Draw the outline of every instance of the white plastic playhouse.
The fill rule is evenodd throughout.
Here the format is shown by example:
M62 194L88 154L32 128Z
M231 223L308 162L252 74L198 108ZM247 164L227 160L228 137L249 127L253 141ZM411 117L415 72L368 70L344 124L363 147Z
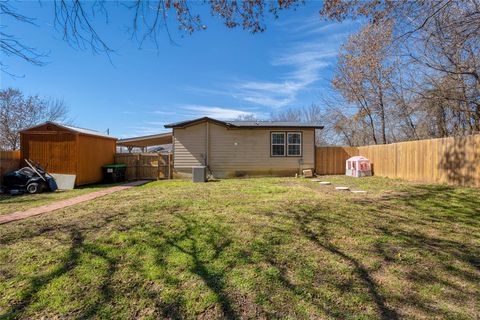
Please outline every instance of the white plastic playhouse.
M349 158L346 162L346 175L349 176L356 177L371 176L372 174L371 169L371 165L370 161L366 158L362 156L356 156Z

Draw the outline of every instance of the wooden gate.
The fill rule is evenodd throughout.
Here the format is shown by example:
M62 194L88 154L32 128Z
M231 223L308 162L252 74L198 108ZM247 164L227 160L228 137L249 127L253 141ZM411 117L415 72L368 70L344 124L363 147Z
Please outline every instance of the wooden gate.
M127 169L126 176L127 180L134 180L145 179L149 180L168 179L172 179L173 167L172 154L146 153L130 153L126 154L118 153L115 156L115 164L127 164Z

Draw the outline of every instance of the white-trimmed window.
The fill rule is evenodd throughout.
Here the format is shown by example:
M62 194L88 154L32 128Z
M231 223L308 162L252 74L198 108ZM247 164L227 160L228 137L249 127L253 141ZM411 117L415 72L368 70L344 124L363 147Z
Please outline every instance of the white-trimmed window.
M271 157L298 156L302 155L302 132L271 132Z
M302 137L301 132L288 132L287 135L287 156L301 156L302 152L301 148L302 142Z
M286 141L286 136L285 132L272 132L271 135L271 156L285 156L286 154L286 147L285 149Z

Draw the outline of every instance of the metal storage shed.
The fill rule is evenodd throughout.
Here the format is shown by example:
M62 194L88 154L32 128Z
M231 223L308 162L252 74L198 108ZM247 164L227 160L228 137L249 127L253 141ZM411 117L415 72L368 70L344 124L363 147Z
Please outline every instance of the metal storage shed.
M76 175L75 186L99 182L102 180L102 165L114 163L114 157L116 150L116 138L96 131L70 126L53 122L46 122L39 125L25 129L20 132L21 145L21 159L31 159L38 162L50 172L52 173Z

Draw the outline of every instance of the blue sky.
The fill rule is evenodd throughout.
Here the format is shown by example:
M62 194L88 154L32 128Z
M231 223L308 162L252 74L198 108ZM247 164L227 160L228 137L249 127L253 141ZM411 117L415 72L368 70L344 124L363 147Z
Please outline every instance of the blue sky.
M231 119L244 114L254 114L260 118L268 118L270 114L288 108L304 107L317 102L320 95L328 93L329 81L335 66L337 50L346 37L360 27L356 22L346 22L342 24L321 21L317 14L321 6L320 2L310 2L294 11L284 11L278 20L269 21L266 33L252 34L241 29L226 29L219 19L212 18L204 6L198 8L208 29L189 35L171 32L176 44L171 44L166 34L161 32L158 51L152 42L147 42L139 49L139 43L130 37L131 15L126 9L109 3L109 25L98 22L97 27L102 38L116 51L111 56L112 64L105 54L93 54L88 50L77 50L69 46L54 29L52 5L48 3L29 2L14 4L24 15L36 17L36 26L3 21L8 30L30 46L49 53L44 66L35 66L15 58L1 57L15 77L2 73L1 86L18 88L29 94L63 98L67 102L75 125L101 131L109 128L112 135L123 137L152 134L167 131L162 127L166 123L203 116L209 116L222 119Z

